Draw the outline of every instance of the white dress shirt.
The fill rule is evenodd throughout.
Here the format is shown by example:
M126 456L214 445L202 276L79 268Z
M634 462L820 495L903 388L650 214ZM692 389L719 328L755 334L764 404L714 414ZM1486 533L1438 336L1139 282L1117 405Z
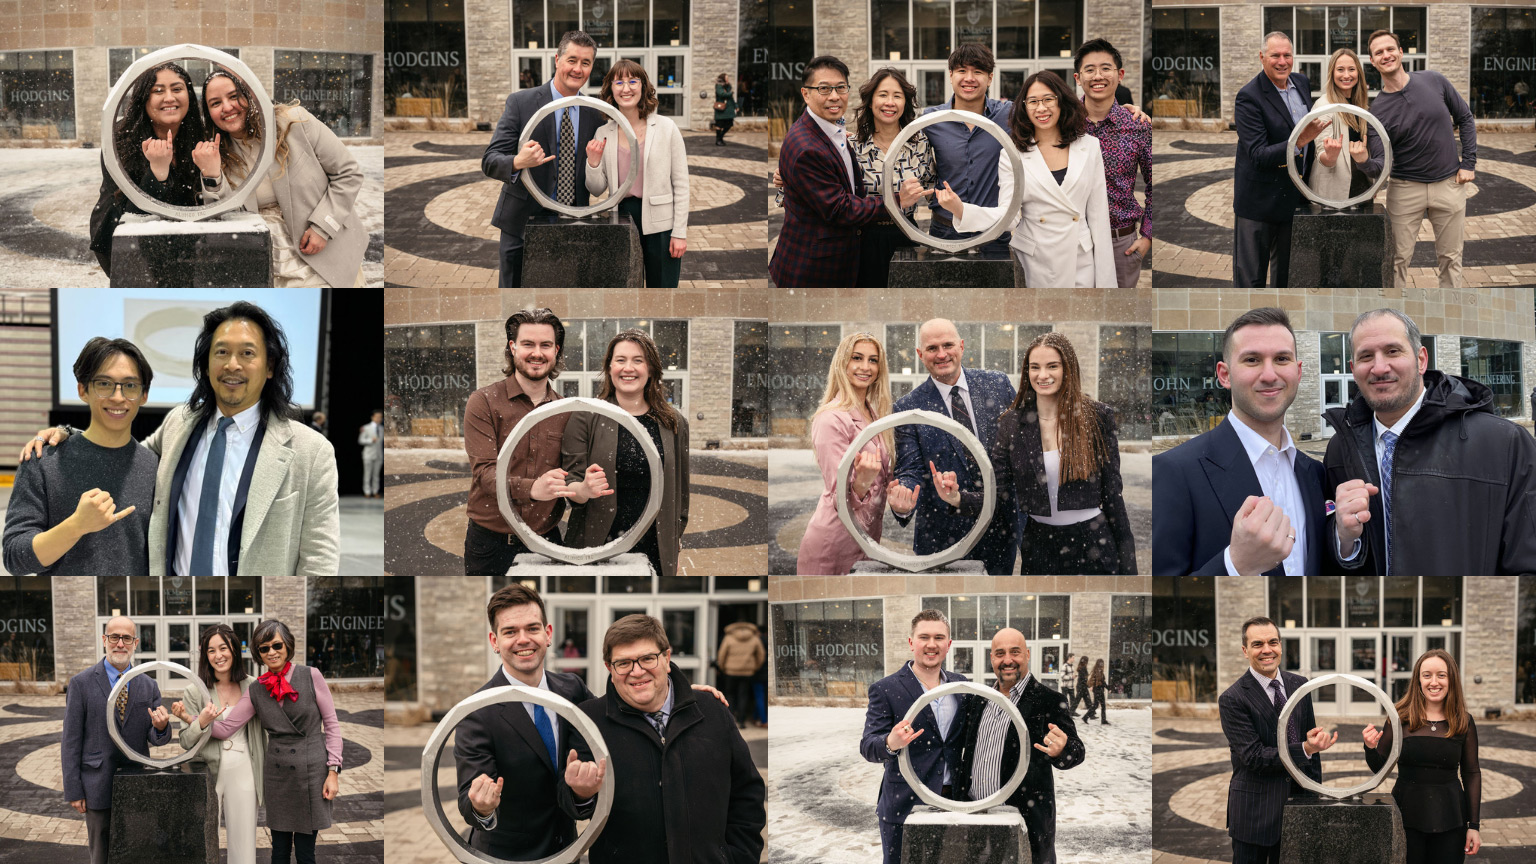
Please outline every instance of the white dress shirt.
M1385 432L1390 431L1399 438L1399 444L1403 432L1421 408L1425 397L1425 391L1421 388L1421 392L1412 406L1390 427L1383 426L1380 420L1373 416L1374 442L1374 453L1378 472L1380 472L1385 451L1383 436ZM1390 536L1387 532L1387 524L1385 518L1383 522L1386 556L1385 566L1390 567ZM1385 495L1385 479L1383 476L1380 494ZM1384 501L1384 507L1389 503Z
M969 390L965 374L962 368L959 376L953 385L943 383L936 378L932 379L938 390L945 414L954 419L953 415L950 391L958 387L971 419L972 432L979 434L975 421L976 414Z
M939 727L939 736L940 744L947 739L952 724L958 712L958 698L954 695L948 695L935 700L930 704ZM943 779L942 783L948 785L951 781L951 770L946 760ZM925 691L931 689L922 684L922 680L918 678L920 686L924 686ZM944 683L941 672L940 685Z
M1284 574L1290 576L1300 576L1307 573L1305 556L1306 544L1306 516L1303 499L1295 474L1294 465L1297 451L1288 431L1282 426L1283 446L1278 449L1257 432L1244 424L1234 411L1230 411L1227 418L1236 432L1257 477L1263 494L1284 512L1290 522L1294 539L1290 554L1283 560ZM1223 554L1227 574L1235 577L1239 575L1233 563L1229 546Z
M477 819L485 830L494 830L497 825L497 812L493 811L489 816L481 816L478 812L474 813ZM559 739L560 730L558 718L552 710L545 709L550 720L556 745L555 752L560 754ZM506 683L515 686L530 686L513 677L503 663L500 669ZM541 677L537 689L553 693L549 685L546 671L541 671ZM524 702L523 705L536 728L537 724L534 714L535 705L531 702ZM563 765L557 761L556 768L558 772L563 772Z
M240 478L261 418L261 407L259 403L233 416L233 425L226 430L225 455L219 482L218 510L216 518L211 572L193 574L190 568L207 458L219 421L224 415L218 410L213 411L196 443L181 492L177 524L178 537L174 571L179 576L228 577L228 540Z
M809 112L812 118L829 138L841 157L848 175L850 191L857 191L852 156L849 146L847 135L844 127L820 117L813 112Z

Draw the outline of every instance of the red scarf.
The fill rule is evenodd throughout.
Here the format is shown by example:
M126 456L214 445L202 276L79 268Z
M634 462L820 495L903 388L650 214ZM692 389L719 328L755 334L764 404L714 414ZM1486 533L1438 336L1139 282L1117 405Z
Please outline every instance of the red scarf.
M259 676L258 681L265 686L272 698L279 703L286 697L296 702L298 698L296 691L289 684L286 677L293 664L289 661L281 671L276 673L269 671Z

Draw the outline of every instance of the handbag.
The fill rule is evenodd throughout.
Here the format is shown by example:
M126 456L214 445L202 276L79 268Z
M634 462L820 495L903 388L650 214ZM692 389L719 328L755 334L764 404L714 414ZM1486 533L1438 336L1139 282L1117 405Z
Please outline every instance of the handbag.
M713 110L718 111L722 111L726 110L727 105L725 101L721 100L715 102L713 106Z

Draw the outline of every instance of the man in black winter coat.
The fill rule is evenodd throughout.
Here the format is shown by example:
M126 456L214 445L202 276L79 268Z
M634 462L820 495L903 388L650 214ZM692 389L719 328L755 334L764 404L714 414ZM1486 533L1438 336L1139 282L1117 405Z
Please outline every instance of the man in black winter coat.
M671 647L660 621L637 613L616 621L604 636L603 655L611 676L607 694L579 706L597 725L610 752L615 788L613 807L607 824L589 854L594 864L684 864L704 861L755 864L762 858L766 820L764 784L729 710L712 698L697 699L684 674L670 663ZM577 803L578 818L591 817L603 773L591 764L570 765L565 776ZM568 759L590 764L594 756L585 741L575 739Z
M1491 388L1478 381L1427 369L1428 357L1415 322L1398 310L1385 308L1363 313L1351 328L1353 374L1361 395L1346 408L1332 408L1324 415L1335 431L1324 456L1328 489L1337 489L1335 523L1343 565L1381 575L1484 575L1536 573L1536 438L1495 412Z

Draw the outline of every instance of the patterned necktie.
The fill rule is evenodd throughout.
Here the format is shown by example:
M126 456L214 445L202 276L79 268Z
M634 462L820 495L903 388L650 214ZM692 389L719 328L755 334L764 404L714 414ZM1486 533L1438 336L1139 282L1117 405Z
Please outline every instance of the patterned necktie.
M194 532L191 565L192 572L185 575L196 576L212 576L212 566L221 479L224 464L227 439L226 431L233 422L231 418L221 416L210 447L205 464Z
M664 735L664 731L667 723L667 714L662 711L657 711L653 712L646 712L646 716L656 730L659 735Z
M120 692L116 704L116 712L118 725L122 725L125 719L129 696L130 682L129 685L125 685Z
M565 109L561 114L559 137L559 152L557 160L557 202L569 206L573 204L575 195L576 149L574 126L571 120L572 109Z
M972 420L970 412L966 405L962 392L959 387L951 387L950 398L952 419L976 435L976 430ZM979 470L974 458L968 449L961 447L968 470L975 472Z
M559 768L559 763L556 758L556 743L553 728L547 713L542 706L536 705L533 708L535 725L550 757L552 767Z
M1282 711L1287 701L1287 697L1278 674L1276 678L1271 682L1271 688L1274 692L1273 701L1277 712ZM1286 732L1287 744L1294 744L1300 741L1298 725L1294 714L1288 719Z
M1392 491L1392 478L1395 447L1399 436L1389 430L1382 433L1383 453L1380 467L1381 473L1381 484L1385 534L1386 566L1387 575L1391 575L1391 554L1390 539L1392 535L1391 499Z

